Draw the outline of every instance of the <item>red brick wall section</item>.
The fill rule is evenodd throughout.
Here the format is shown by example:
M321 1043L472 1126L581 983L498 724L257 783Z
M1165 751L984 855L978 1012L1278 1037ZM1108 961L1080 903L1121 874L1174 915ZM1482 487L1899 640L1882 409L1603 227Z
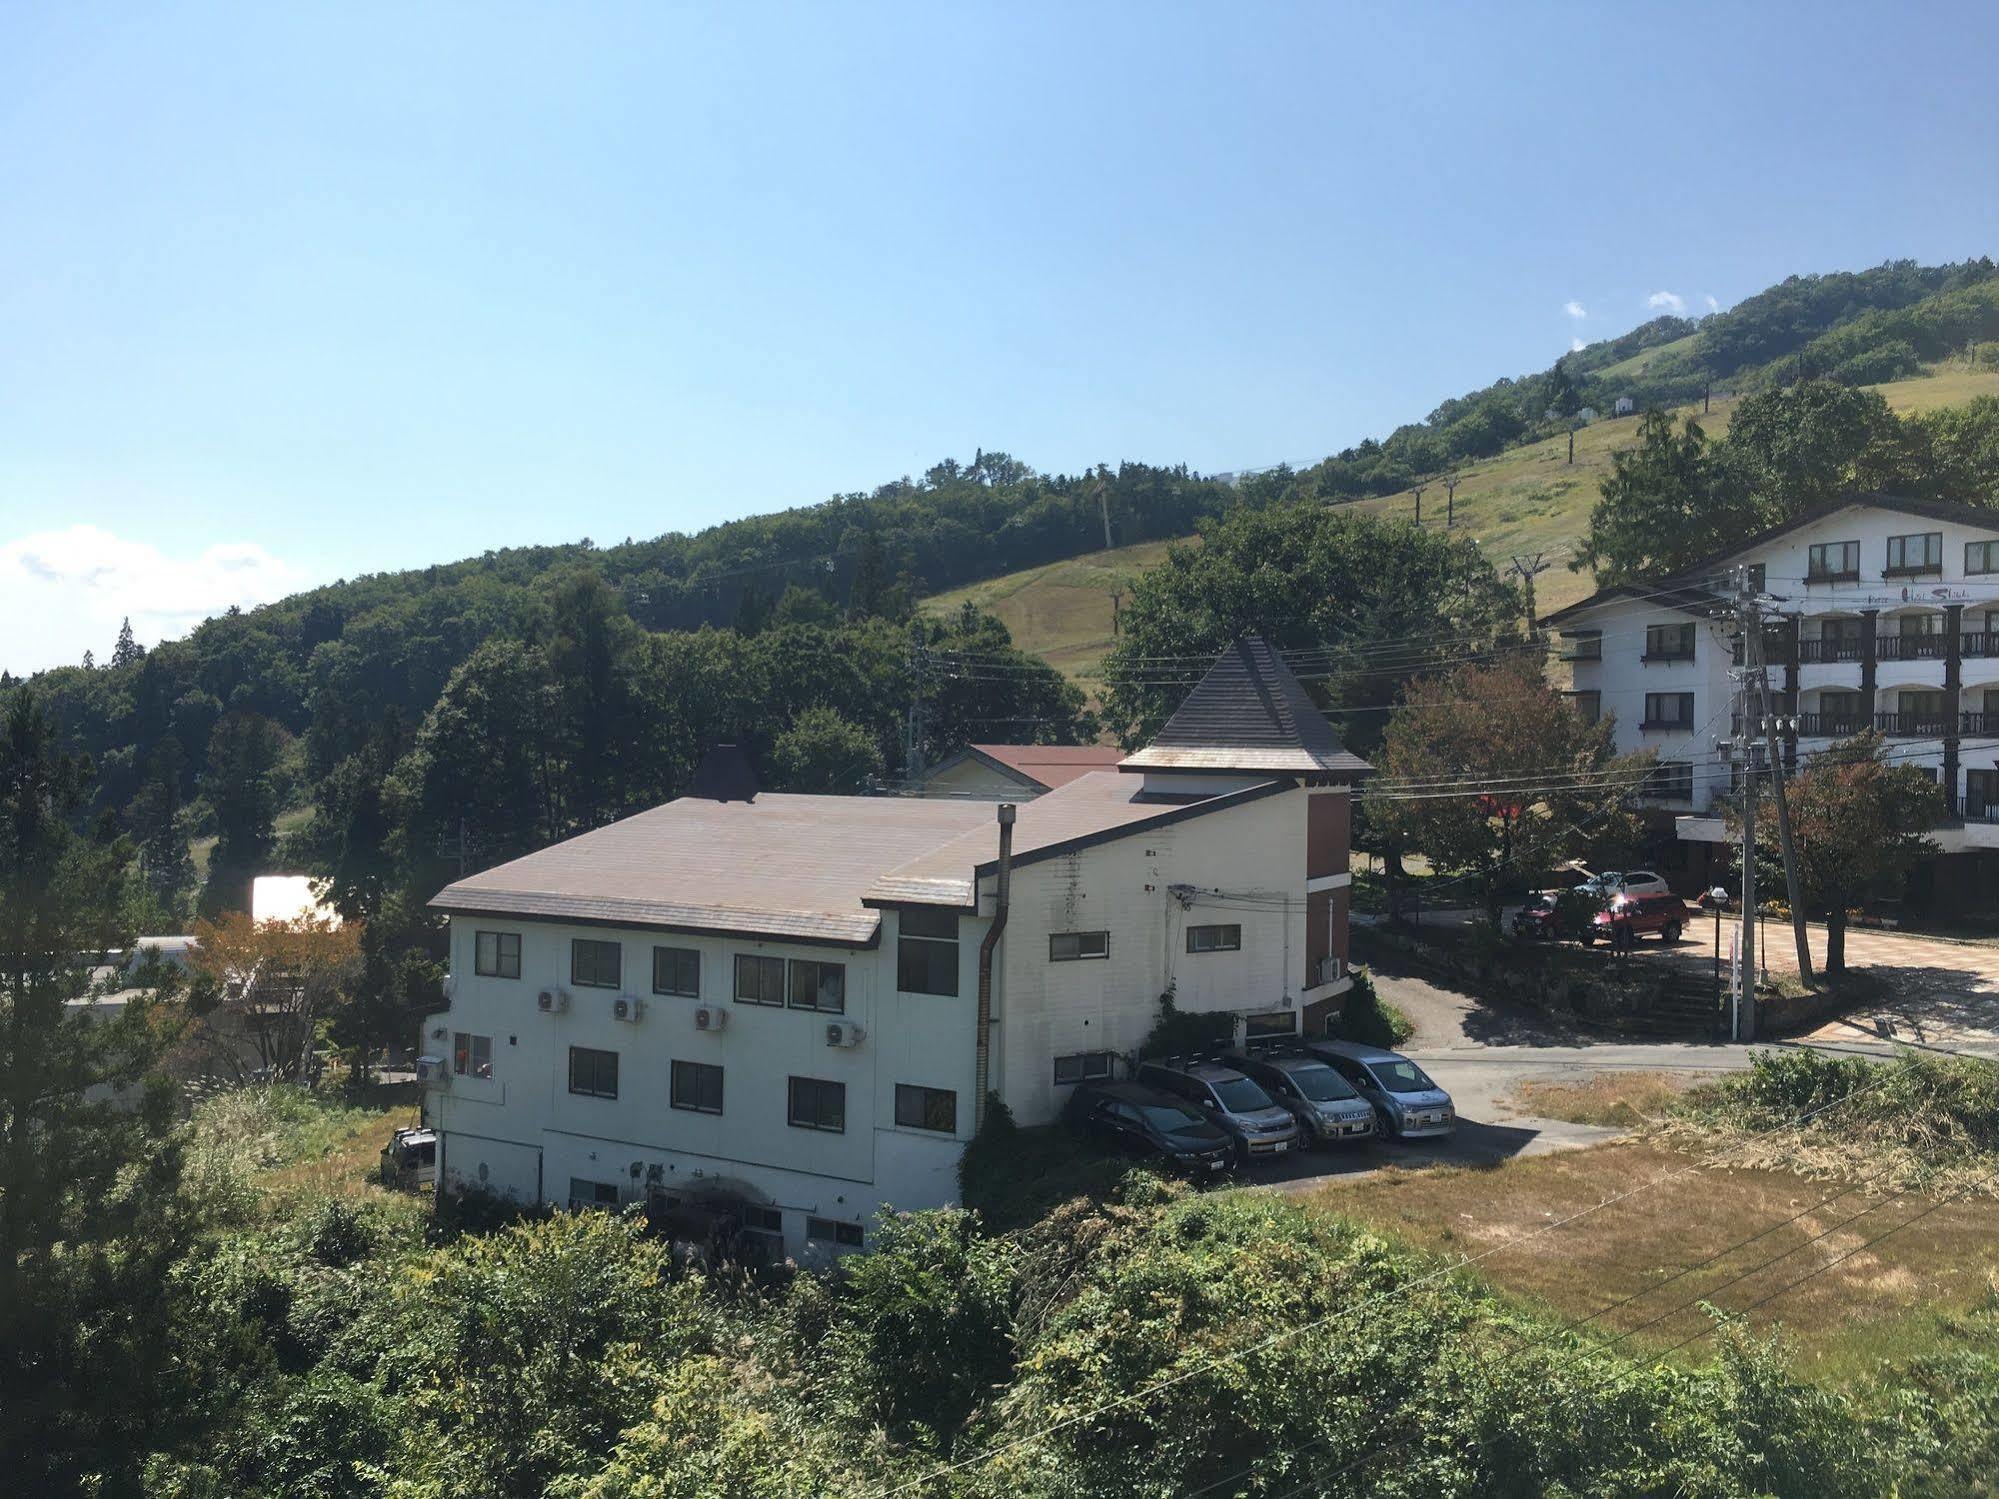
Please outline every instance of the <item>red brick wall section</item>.
M1336 949L1331 946L1333 930L1332 908L1334 896L1344 897L1345 891L1322 891L1307 894L1305 906L1306 931L1305 936L1306 961L1304 988L1317 984L1320 960ZM1344 903L1342 899L1341 928L1344 933Z
M1330 920L1330 940L1331 952L1342 960L1343 965L1347 960L1349 951L1350 911L1350 888L1343 887L1327 892L1331 899Z
M1312 793L1308 798L1307 879L1348 872L1349 866L1350 828L1350 797L1346 792Z

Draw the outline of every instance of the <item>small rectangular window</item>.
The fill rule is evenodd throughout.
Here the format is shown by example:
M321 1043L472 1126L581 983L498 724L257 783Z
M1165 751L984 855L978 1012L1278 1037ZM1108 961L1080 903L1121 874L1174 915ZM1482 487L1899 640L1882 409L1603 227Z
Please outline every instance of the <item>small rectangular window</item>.
M1189 954L1240 950L1242 944L1240 924L1191 925L1186 931L1186 950Z
M783 1231L783 1214L779 1209L756 1206L745 1206L742 1210L742 1223L745 1230L751 1232L778 1235Z
M521 938L519 933L491 931L476 931L475 936L475 971L476 975L515 979L520 978Z
M578 1095L615 1099L618 1095L619 1056L617 1052L572 1046L569 1050L569 1092Z
M719 1066L697 1062L674 1060L671 1065L670 1088L670 1106L677 1109L716 1114L723 1113L724 1069Z
M1259 1039L1297 1034L1297 1015L1293 1012L1285 1011L1245 1017L1245 1035L1247 1039Z
M739 1002L763 1005L780 1006L784 1004L785 962L782 958L739 953L735 959L735 999Z
M1860 543L1856 541L1811 544L1808 549L1807 581L1822 581L1858 578Z
M791 1008L838 1014L845 1012L844 965L825 961L796 959L790 961L790 983L789 1004Z
M1107 1079L1111 1076L1113 1052L1105 1051L1094 1051L1054 1057L1054 1082L1058 1085L1070 1085L1091 1080Z
M959 993L958 915L953 911L902 909L898 918L897 987L900 992L954 996Z
M700 954L698 950L673 947L654 947L653 952L653 992L657 994L696 997L700 994Z
M1647 627L1644 657L1648 660L1670 660L1693 659L1695 652L1695 624L1688 622L1682 623L1651 625Z
M897 1084L895 1097L896 1123L898 1127L926 1130L949 1134L956 1133L956 1094L952 1091L913 1085Z
M1586 724L1594 725L1601 720L1601 690L1579 690L1564 693Z
M572 983L580 987L618 988L621 984L621 946L618 942L587 939L572 939Z
M1694 714L1694 693L1655 693L1646 695L1643 728L1682 728L1691 726Z
M1598 630L1576 632L1566 637L1569 641L1565 654L1565 659L1577 662L1602 660L1602 632Z
M617 1184L577 1178L570 1178L569 1206L572 1211L582 1211L588 1209L607 1209L615 1211L620 1205L620 1192Z
M1665 761L1654 765L1647 774L1641 786L1641 795L1649 798L1677 801L1690 801L1693 796L1693 767L1689 761Z
M806 1232L808 1240L836 1243L843 1246L860 1247L864 1242L863 1225L813 1216L808 1216L806 1222Z
M1964 569L1967 574L1983 574L1999 572L1999 540L1966 542Z
M834 1132L845 1132L845 1085L837 1081L791 1076L788 1088L788 1123L793 1127Z
M454 1034L453 1068L454 1074L483 1078L492 1077L491 1037L459 1032Z
M1888 538L1886 569L1888 573L1915 573L1941 570L1943 537L1941 532L1894 536Z
M1108 955L1108 933L1103 931L1087 932L1053 933L1049 939L1049 961L1072 961L1090 959L1106 959Z

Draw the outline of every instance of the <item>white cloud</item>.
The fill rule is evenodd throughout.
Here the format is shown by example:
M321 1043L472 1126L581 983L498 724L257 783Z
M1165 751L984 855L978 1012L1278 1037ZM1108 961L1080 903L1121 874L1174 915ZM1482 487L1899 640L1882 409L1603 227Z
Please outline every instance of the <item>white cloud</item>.
M1717 298L1712 294L1704 294L1704 301L1707 308L1710 313L1717 312L1721 309Z
M1570 318L1581 320L1587 317L1587 312L1584 306L1579 301L1571 299L1564 304L1564 310Z
M1653 293L1648 297L1646 305L1649 309L1667 311L1677 316L1684 313L1686 305L1685 298L1670 291L1661 290Z
M89 649L101 663L109 657L121 621L128 616L142 645L181 635L201 621L233 604L248 608L302 588L306 581L293 566L253 543L228 543L211 546L192 556L170 556L151 544L123 538L101 527L78 523L64 529L39 532L0 545L0 666L19 674L59 664L76 664Z
M1572 337L1571 346L1571 352L1580 352L1584 350L1586 346L1585 341L1579 337Z

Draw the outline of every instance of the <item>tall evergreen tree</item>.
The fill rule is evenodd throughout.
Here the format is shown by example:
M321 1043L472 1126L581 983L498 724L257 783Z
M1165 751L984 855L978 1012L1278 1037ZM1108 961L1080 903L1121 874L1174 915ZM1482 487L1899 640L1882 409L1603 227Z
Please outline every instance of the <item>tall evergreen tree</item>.
M115 668L124 668L137 663L145 654L144 649L137 644L129 617L123 618L110 663Z
M138 845L142 875L153 898L167 911L180 915L197 879L190 850L188 825L181 794L186 755L177 737L169 734L160 741L148 763L147 777L127 814Z
M141 999L114 1016L91 1016L74 1003L91 993L91 954L120 945L116 894L129 853L123 844L86 841L69 824L87 800L92 774L87 760L57 752L53 724L27 688L0 705L0 1453L7 1454L4 1488L21 1493L137 1491L128 1472L117 1482L166 1386L158 1288L166 1258L177 1249L171 1190L178 1159L165 1144L172 1124L171 1100L163 1088L138 1088L165 1034Z

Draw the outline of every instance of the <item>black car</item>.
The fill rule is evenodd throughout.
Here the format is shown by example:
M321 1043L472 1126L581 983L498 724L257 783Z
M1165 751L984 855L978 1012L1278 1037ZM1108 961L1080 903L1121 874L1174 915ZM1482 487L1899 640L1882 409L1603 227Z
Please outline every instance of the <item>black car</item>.
M1078 1133L1105 1141L1130 1154L1159 1157L1195 1176L1220 1175L1234 1163L1234 1146L1231 1136L1181 1099L1141 1083L1117 1081L1086 1082L1076 1087L1063 1111L1066 1122Z

